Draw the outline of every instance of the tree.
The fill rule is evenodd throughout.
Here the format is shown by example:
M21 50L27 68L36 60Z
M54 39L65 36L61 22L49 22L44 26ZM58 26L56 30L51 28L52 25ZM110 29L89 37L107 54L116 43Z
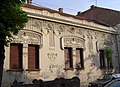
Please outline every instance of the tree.
M25 0L1 0L0 3L0 87L1 87L2 77L3 72L3 68L5 56L5 47L7 43L11 41L11 39L9 39L13 36L11 35L16 35L19 31L20 30L24 27L26 22L27 22L28 18L27 17L27 13L22 10L21 8L24 4Z

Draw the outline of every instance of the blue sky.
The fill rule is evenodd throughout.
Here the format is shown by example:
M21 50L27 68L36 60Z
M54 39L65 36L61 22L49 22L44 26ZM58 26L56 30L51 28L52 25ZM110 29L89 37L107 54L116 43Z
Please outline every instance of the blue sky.
M97 0L97 4L96 4L96 0L32 0L33 4L34 4L50 8L56 10L59 8L63 8L65 13L73 14L76 15L78 11L81 11L82 12L90 8L91 5L96 5L99 7L102 7L116 10L120 11L120 0Z

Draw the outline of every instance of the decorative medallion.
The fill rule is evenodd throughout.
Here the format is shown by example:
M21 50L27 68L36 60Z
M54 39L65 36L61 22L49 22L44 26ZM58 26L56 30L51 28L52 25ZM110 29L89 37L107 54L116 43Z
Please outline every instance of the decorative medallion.
M56 53L48 53L47 55L50 60L53 61L56 59L58 54Z

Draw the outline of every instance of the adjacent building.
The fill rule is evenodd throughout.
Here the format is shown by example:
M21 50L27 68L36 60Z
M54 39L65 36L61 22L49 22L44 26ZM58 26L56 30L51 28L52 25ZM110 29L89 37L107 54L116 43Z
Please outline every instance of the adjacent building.
M92 20L86 17L76 16L64 13L62 8L59 9L59 11L56 11L48 8L36 6L30 4L26 4L22 9L28 13L29 20L28 21L25 26L23 30L22 30L16 35L12 41L6 49L5 53L6 57L4 66L3 81L2 87L9 87L13 82L15 80L19 81L21 83L32 83L33 78L34 79L41 79L45 81L52 80L56 78L64 77L65 78L71 78L75 76L79 77L81 81L81 84L85 84L95 79L100 75L103 73L108 72L107 68L110 67L110 71L112 71L116 70L116 66L119 66L119 62L117 44L117 31L107 24L97 20ZM106 48L111 48L113 53L112 54L112 61L110 65L111 66L107 66L107 60L105 56L105 49L108 49Z

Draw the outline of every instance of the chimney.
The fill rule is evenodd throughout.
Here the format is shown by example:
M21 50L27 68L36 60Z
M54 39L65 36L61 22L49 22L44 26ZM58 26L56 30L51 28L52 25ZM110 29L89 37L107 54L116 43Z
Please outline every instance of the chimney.
M96 6L93 5L89 7L93 8Z
M63 8L59 8L59 10L58 8L59 12L63 13Z
M76 14L79 15L81 14L81 11L80 11Z
M32 4L32 0L27 0L27 4Z

